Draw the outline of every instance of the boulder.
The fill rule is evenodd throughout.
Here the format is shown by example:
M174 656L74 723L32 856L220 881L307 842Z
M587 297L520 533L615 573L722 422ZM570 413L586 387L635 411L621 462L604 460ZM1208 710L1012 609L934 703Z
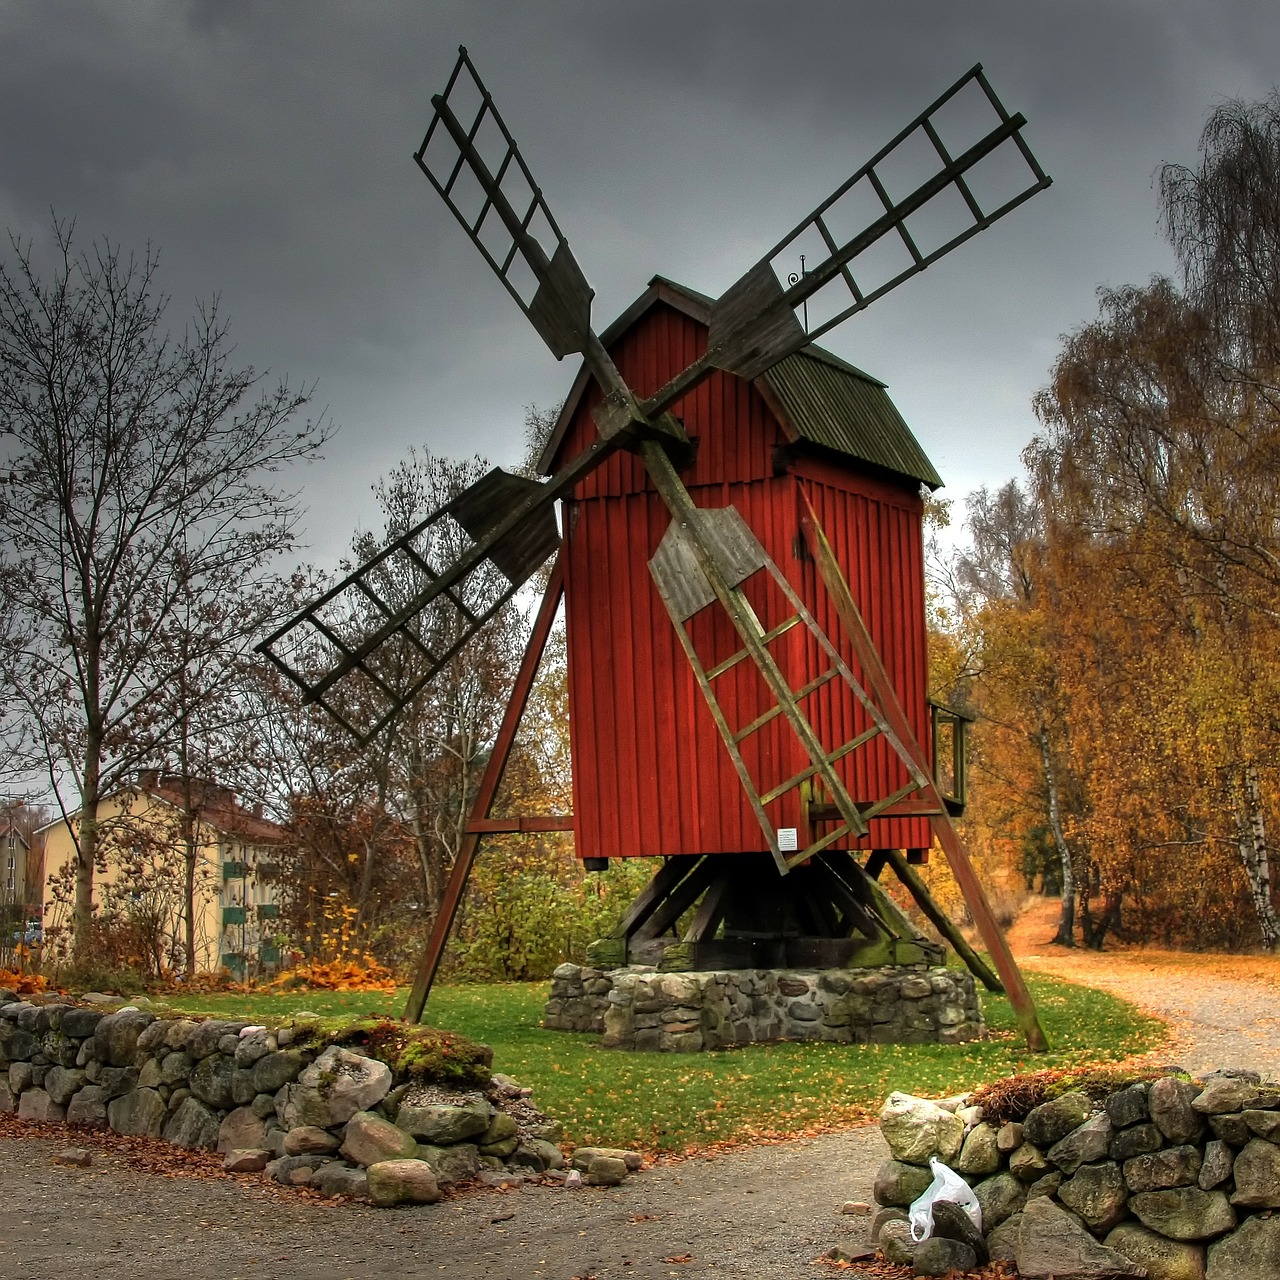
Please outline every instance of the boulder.
M1205 1247L1198 1244L1170 1240L1130 1220L1119 1225L1108 1234L1104 1243L1134 1263L1146 1269L1149 1280L1205 1280Z
M1020 1122L1007 1122L999 1128L997 1135L997 1145L1001 1154L1010 1154L1018 1148L1024 1140L1024 1128Z
M1136 1083L1109 1096L1105 1104L1107 1113L1116 1129L1122 1129L1148 1121L1150 1117L1148 1106L1148 1085L1144 1083Z
M991 1262L1016 1262L1017 1244L1022 1214L1017 1212L985 1236Z
M162 1133L164 1140L176 1146L189 1149L212 1150L217 1147L220 1135L218 1114L195 1097L189 1097L184 1100L165 1124Z
M1134 1158L1125 1162L1123 1169L1125 1182L1131 1192L1143 1192L1197 1184L1202 1164L1202 1156L1196 1147L1178 1146Z
M1192 1108L1192 1102L1200 1095L1200 1087L1189 1082L1172 1077L1163 1077L1151 1085L1148 1097L1148 1103L1152 1119L1166 1139L1173 1144L1184 1144L1196 1141L1204 1131L1205 1124L1204 1115Z
M1114 1132L1112 1122L1104 1112L1092 1117L1057 1142L1045 1153L1048 1160L1068 1175L1074 1174L1082 1164L1098 1162L1107 1159Z
M263 1171L272 1156L268 1150L258 1148L234 1149L227 1152L223 1162L224 1171L234 1173L254 1173Z
M286 1132L283 1142L284 1153L288 1155L315 1154L327 1154L337 1151L340 1145L340 1140L328 1131L314 1126L301 1126Z
M1124 1217L1128 1193L1120 1166L1111 1160L1096 1164L1082 1165L1073 1176L1062 1183L1057 1194L1059 1201L1078 1215L1094 1232L1106 1232Z
M1250 1209L1280 1208L1280 1148L1260 1138L1253 1138L1234 1157L1233 1173L1236 1189L1231 1198L1231 1204Z
M586 1172L586 1181L588 1185L607 1186L617 1186L623 1183L627 1175L625 1162L614 1157L599 1155L592 1160Z
M210 1019L192 1025L185 1032L185 1041L182 1046L196 1059L202 1059L218 1051L219 1045L224 1036L238 1031L240 1024ZM166 1037L168 1044L172 1042Z
M367 1112L385 1097L392 1083L392 1072L386 1064L335 1045L328 1048L300 1074L292 1101L297 1113L297 1122L312 1124L327 1128L345 1124L358 1113ZM254 1067L255 1074L269 1058L265 1058Z
M625 1149L584 1146L575 1149L571 1162L573 1167L584 1171L596 1156L603 1155L622 1159L627 1167L628 1171L633 1172L641 1168L643 1161L641 1153Z
M1233 1077L1217 1076L1208 1080L1192 1102L1193 1109L1203 1115L1233 1113L1254 1107L1259 1097L1259 1090L1255 1082Z
M965 1135L965 1124L959 1117L927 1100L896 1091L889 1095L880 1113L879 1120L881 1131L895 1159L907 1163L927 1166L930 1157L936 1156L945 1163L950 1163L959 1152Z
M435 1175L429 1165L417 1159L398 1158L379 1161L369 1166L366 1173L368 1196L376 1206L387 1207L408 1203L434 1203L440 1199L441 1193Z
M196 1097L218 1110L229 1111L236 1106L233 1084L235 1069L233 1057L218 1053L214 1053L200 1058L191 1073L189 1087Z
M997 1130L988 1123L980 1122L970 1132L964 1140L955 1168L958 1173L983 1176L996 1172L1000 1166L1000 1153L997 1141Z
M933 1206L932 1225L932 1236L959 1242L971 1249L976 1259L976 1265L985 1266L989 1260L989 1251L981 1229L976 1225L965 1210L958 1205L947 1201L938 1201Z
M265 1121L250 1108L242 1107L229 1112L219 1125L215 1148L220 1152L260 1148L265 1146Z
M274 1094L285 1085L294 1082L306 1066L306 1058L301 1051L293 1049L282 1049L265 1056L254 1063L252 1068L254 1089L258 1093Z
M490 1104L481 1095L460 1104L430 1104L424 1105L402 1104L396 1116L396 1125L419 1140L435 1145L448 1145L475 1139L485 1134L490 1125Z
M1146 1278L1146 1270L1117 1251L1100 1243L1074 1218L1050 1198L1042 1197L1028 1202L1021 1216L1016 1251L1016 1262L1021 1280L1118 1280L1123 1277Z
M940 1277L949 1276L956 1270L968 1271L977 1265L975 1251L967 1244L947 1238L933 1237L917 1246L913 1253L912 1264L915 1275L925 1277Z
M1280 1217L1249 1217L1228 1236L1208 1246L1206 1280L1273 1280L1280 1275Z
M455 1182L464 1181L476 1175L480 1168L479 1148L475 1144L462 1143L446 1147L423 1145L418 1148L419 1158L430 1164L441 1186ZM539 1171L547 1166L542 1165Z
M508 1165L529 1169L536 1173L563 1168L565 1161L557 1146L547 1140L531 1138L520 1143L508 1159ZM627 1157L630 1153L625 1153L619 1150L600 1150L587 1167L588 1171L596 1158L620 1159L629 1170L632 1166Z
M1212 1239L1232 1229L1236 1223L1236 1214L1222 1191L1203 1191L1196 1187L1183 1187L1166 1190L1140 1193L1129 1198L1128 1209L1148 1228L1171 1239L1193 1241Z
M910 1225L905 1221L891 1221L884 1224L877 1238L877 1242L887 1262L898 1266L912 1264L916 1243L912 1237Z
M982 1211L983 1230L990 1231L1013 1214L1021 1210L1026 1202L1026 1189L1015 1177L1005 1171L976 1184L973 1189Z
M187 1085L196 1062L186 1051L174 1050L166 1053L160 1061L160 1076L163 1083L172 1086Z
M48 1092L42 1088L31 1088L24 1091L18 1098L17 1116L21 1120L38 1124L61 1123L65 1118L65 1108L54 1101Z
M878 1169L873 1186L873 1198L879 1205L907 1207L922 1194L932 1181L932 1175L928 1169L891 1159L883 1162Z
M1036 1181L1048 1171L1051 1167L1037 1146L1025 1141L1010 1157L1008 1163L1008 1171L1021 1181L1027 1183Z
M1211 1190L1225 1182L1232 1175L1234 1154L1228 1145L1215 1139L1207 1143L1197 1183L1202 1190Z
M1236 1148L1242 1147L1250 1141L1253 1135L1242 1113L1230 1113L1223 1115L1213 1115L1209 1117L1209 1124L1215 1136L1220 1140Z
M477 1139L479 1145L484 1146L503 1142L518 1137L518 1127L515 1121L508 1113L501 1111L495 1111L487 1128Z
M367 1168L375 1163L413 1158L418 1152L418 1145L414 1139L396 1126L379 1116L367 1111L357 1111L348 1122L340 1152L347 1160Z
M1108 1152L1110 1158L1120 1162L1145 1154L1157 1151L1164 1145L1164 1137L1153 1123L1146 1122L1134 1125L1115 1134Z
M312 1185L324 1194L331 1196L340 1195L354 1197L364 1197L368 1195L367 1175L365 1171L337 1161L330 1161L319 1168L313 1175Z
M135 1067L99 1067L95 1080L92 1065L86 1074L91 1081L101 1086L109 1098L120 1097L134 1090L139 1084L139 1070Z
M71 1099L86 1083L85 1071L74 1069L68 1069L61 1066L53 1066L45 1077L44 1087L54 1102L65 1106Z
M133 1066L138 1039L142 1032L155 1021L154 1015L138 1009L124 1009L119 1012L108 1014L97 1022L94 1032L94 1056L107 1065L119 1067Z
M1280 1142L1280 1111L1256 1109L1246 1109L1241 1114L1244 1121L1253 1134L1274 1143Z
M89 1084L82 1087L68 1102L65 1120L68 1125L99 1129L108 1129L107 1094L98 1086Z
M17 1096L6 1079L0 1075L0 1114L14 1114L17 1109Z
M157 1091L149 1089L135 1089L109 1101L108 1110L109 1127L115 1132L127 1136L143 1136L156 1138L160 1136L166 1118L167 1108L165 1102Z
M7 1075L9 1087L15 1098L24 1090L31 1087L34 1082L34 1069L31 1063L27 1061L16 1061L9 1066Z
M101 1009L73 1007L64 1011L60 1029L64 1035L78 1039L84 1039L93 1036L97 1026L105 1015Z
M1047 1149L1088 1120L1093 1111L1093 1104L1087 1095L1079 1091L1072 1091L1050 1100L1032 1109L1024 1122L1024 1139L1043 1149Z

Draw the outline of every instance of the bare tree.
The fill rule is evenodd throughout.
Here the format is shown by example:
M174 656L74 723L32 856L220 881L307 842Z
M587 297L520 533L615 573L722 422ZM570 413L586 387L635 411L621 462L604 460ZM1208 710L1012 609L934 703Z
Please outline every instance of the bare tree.
M0 265L0 426L9 481L0 491L0 590L13 606L15 621L0 646L0 676L13 690L34 733L39 762L65 813L78 808L74 916L78 948L88 936L98 849L100 799L133 771L154 761L177 736L188 709L165 697L185 665L246 641L246 622L233 610L228 628L207 617L181 653L162 643L191 594L233 593L291 545L299 508L278 477L285 465L315 456L329 431L323 419L296 422L309 393L263 384L252 368L236 368L217 301L201 307L179 336L162 327L167 299L156 291L157 256L150 248L138 259L103 241L77 253L71 224L54 223L54 268L42 279L29 244L11 237L11 260Z

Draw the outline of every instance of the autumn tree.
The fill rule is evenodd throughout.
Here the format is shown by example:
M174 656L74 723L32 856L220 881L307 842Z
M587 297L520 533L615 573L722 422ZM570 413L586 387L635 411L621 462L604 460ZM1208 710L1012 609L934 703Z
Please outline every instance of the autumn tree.
M157 291L158 255L129 256L104 240L77 251L70 224L54 223L50 267L40 270L31 244L11 237L10 260L0 265L0 418L7 483L0 491L0 590L14 614L0 644L0 678L12 690L33 733L36 760L65 813L78 809L74 913L77 948L87 945L98 849L100 799L140 767L151 765L177 737L188 709L169 696L181 671L212 652L244 645L250 628L234 609L227 625L205 616L182 651L167 642L188 600L232 595L292 545L298 507L279 477L291 463L315 457L327 433L323 420L298 421L309 396L235 365L218 302L201 305L180 335L164 328L167 299Z

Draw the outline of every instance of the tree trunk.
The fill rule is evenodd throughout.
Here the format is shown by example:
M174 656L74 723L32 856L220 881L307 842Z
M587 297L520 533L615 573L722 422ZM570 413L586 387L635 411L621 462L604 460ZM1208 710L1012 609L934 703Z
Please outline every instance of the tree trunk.
M98 844L98 820L102 750L102 737L96 727L90 726L86 741L81 790L81 804L78 824L73 919L73 957L79 963L90 957L95 871Z
M1245 871L1264 946L1269 951L1280 950L1280 923L1271 896L1271 882L1265 820L1256 765L1245 765L1233 788L1237 846Z
M1062 888L1062 905L1058 931L1052 941L1066 947L1074 947L1074 922L1076 886L1072 857L1062 829L1057 783L1052 761L1046 724L1041 720L1038 737L1046 786L1049 822L1061 866Z
M184 863L183 910L184 932L184 955L185 975L189 979L197 972L196 945L196 893L195 888L198 851L195 836L195 822L191 812L190 789L188 785L187 803L182 818Z

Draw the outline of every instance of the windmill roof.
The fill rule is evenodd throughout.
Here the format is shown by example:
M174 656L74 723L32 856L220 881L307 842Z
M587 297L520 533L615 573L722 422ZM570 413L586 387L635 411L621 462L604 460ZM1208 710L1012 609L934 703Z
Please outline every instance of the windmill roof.
M790 436L937 488L944 483L887 393L886 384L822 348L811 345L779 362L755 381ZM707 325L714 299L661 276L654 276L647 290L605 329L600 337L606 347L632 326L653 306L662 302ZM538 464L540 472L547 474L590 376L584 367L580 370Z

